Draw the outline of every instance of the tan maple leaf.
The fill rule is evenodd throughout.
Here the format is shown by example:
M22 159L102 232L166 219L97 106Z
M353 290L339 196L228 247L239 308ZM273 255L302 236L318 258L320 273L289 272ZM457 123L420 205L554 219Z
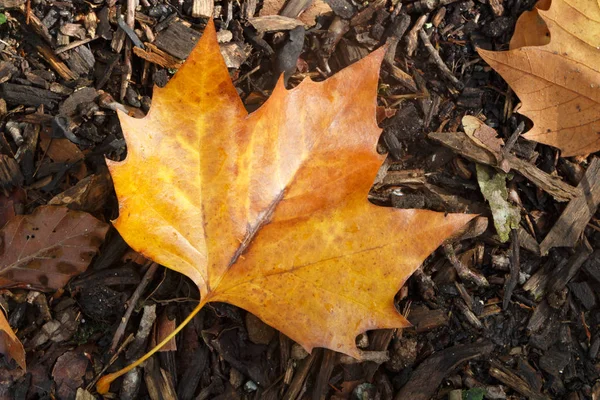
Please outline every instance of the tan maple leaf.
M595 0L553 0L549 8L547 2L540 3L536 9L523 15L520 19L509 52L492 52L479 49L479 55L505 79L522 101L520 113L530 118L534 123L534 127L524 135L525 138L560 148L563 156L587 154L600 150L600 4Z
M120 206L120 216L113 224L132 248L153 260L190 277L200 287L201 301L196 311L209 301L227 302L246 309L308 349L324 347L360 358L355 342L356 335L372 328L403 328L409 323L396 311L393 298L403 283L435 248L473 216L379 207L368 202L367 195L383 159L374 150L381 130L376 125L376 95L382 49L321 83L306 80L293 90L286 90L281 80L264 106L248 115L232 83L218 48L214 26L210 21L200 41L184 65L164 89L156 89L150 113L142 120L119 114L129 150L125 162L109 164ZM105 391L114 374L99 382L99 391Z

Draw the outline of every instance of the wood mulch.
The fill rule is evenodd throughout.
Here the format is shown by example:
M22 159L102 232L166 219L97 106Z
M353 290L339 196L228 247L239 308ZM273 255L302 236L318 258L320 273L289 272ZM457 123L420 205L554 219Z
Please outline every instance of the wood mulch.
M170 345L124 379L116 382L109 398L128 399L482 399L600 399L600 317L597 293L600 286L600 226L597 208L600 198L600 162L594 156L562 159L556 149L526 141L519 136L532 123L513 111L519 101L507 86L478 56L475 48L506 50L518 16L533 6L533 0L425 0L411 1L299 0L243 0L239 2L204 0L92 0L88 1L0 0L0 192L0 226L16 214L29 214L44 204L62 204L108 221L117 217L118 207L104 158L123 159L127 151L115 111L120 109L142 117L151 107L153 85L164 86L186 58L211 15L215 17L221 48L235 84L249 111L263 104L282 72L291 88L307 77L320 81L386 43L390 46L382 68L379 95L380 120L384 130L377 150L388 153L384 174L371 191L370 201L385 206L481 214L461 237L446 243L426 260L397 296L397 307L415 326L402 331L378 330L357 337L358 346L371 352L373 361L361 362L322 348L309 353L244 310L225 304L208 305ZM99 399L93 384L102 373L116 370L143 354L150 344L165 336L194 308L199 294L190 279L140 258L112 228L89 269L58 292L11 288L0 291L0 303L27 351L27 373L0 355L0 399ZM510 200L521 208L522 222L505 244L498 240L489 209L476 180L475 163L499 167L498 160L458 133L463 115L476 115L509 144L501 166L511 169L507 184Z

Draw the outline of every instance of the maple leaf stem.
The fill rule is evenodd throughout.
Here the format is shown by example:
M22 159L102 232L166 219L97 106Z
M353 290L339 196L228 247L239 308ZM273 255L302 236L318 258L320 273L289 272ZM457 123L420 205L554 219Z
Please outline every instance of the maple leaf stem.
M106 375L99 379L96 385L96 389L99 394L105 394L109 391L111 383L118 378L140 365L164 346L184 328L204 306L208 300L202 299L193 311L184 319L182 323L178 325L174 331L172 332L158 344L148 352L131 364L120 370Z

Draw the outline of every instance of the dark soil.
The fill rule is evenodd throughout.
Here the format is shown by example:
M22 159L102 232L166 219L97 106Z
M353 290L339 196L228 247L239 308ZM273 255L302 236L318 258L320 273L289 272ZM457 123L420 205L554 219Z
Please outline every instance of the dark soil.
M389 359L360 363L329 350L316 349L312 355L244 310L225 304L212 304L201 311L174 341L124 380L114 382L110 399L480 399L600 399L600 345L598 291L600 283L600 231L597 212L573 246L551 248L547 256L540 256L538 246L567 206L520 175L509 174L508 187L512 202L520 202L523 235L513 229L510 242L501 243L492 224L434 252L397 295L397 306L415 326L402 331L380 330L357 337L357 346L370 351L388 351ZM492 218L477 182L474 162L428 138L430 132L457 132L463 115L477 115L507 141L523 121L526 131L532 123L513 111L518 101L504 81L479 58L475 48L506 50L518 16L533 6L532 0L479 1L427 0L412 2L328 0L332 12L317 12L316 22L290 31L276 24L269 33L259 34L248 19L268 6L254 0L217 2L213 12L234 82L249 111L257 108L268 96L278 76L283 72L290 88L306 77L321 80L387 42L394 49L381 71L379 106L388 114L378 150L388 154L386 177L377 183L369 197L375 204L405 208L426 208L444 212L474 212ZM150 108L153 85L164 87L203 30L207 20L191 9L211 2L140 0L132 30L127 28L128 17L134 17L125 0L60 1L45 0L0 0L0 184L0 226L18 214L29 214L44 204L62 204L109 222L118 216L118 206L104 159L123 160L127 150L115 111L118 107L143 116ZM199 298L194 283L180 274L152 265L129 248L112 227L88 270L57 292L20 287L1 290L0 302L27 352L27 373L0 355L0 399L69 399L100 398L93 385L99 376L127 365L190 313ZM562 159L556 149L518 139L511 153L577 187L593 158ZM444 73L413 28L418 22L450 73ZM131 318L115 341L116 331L137 289ZM291 1L280 14L296 17L306 1ZM407 175L420 177L422 183L407 183Z

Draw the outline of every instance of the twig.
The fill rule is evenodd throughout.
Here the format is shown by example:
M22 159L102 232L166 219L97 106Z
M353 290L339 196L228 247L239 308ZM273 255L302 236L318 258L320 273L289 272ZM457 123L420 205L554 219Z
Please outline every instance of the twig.
M457 257L454 249L452 245L448 243L443 244L443 248L447 258L450 262L455 268L459 276L463 279L469 280L479 286L485 287L489 286L489 284L485 277L473 271L462 263Z
M516 143L518 138L523 132L525 128L524 122L522 120L515 130L510 136L502 150L503 159L511 150Z
M121 345L114 355L110 358L109 362L105 365L92 381L87 385L86 390L90 391L96 383L108 369L118 358L119 356L125 349L134 339L134 335L130 334Z
M99 36L97 36L93 38L87 38L80 40L75 41L67 45L63 46L60 47L55 50L55 54L60 54L64 52L75 48L82 45L86 44L99 38Z
M135 22L135 12L136 0L127 0L127 25L124 24L120 12L118 15L118 22L120 27L127 35L130 39L125 41L124 58L124 71L122 76L120 92L120 98L122 102L125 98L126 93L132 74L132 66L131 62L132 54L132 43L143 48L143 45L133 30Z
M518 282L518 278L520 273L520 253L519 255L520 248L517 231L516 229L512 229L510 233L511 235L511 255L510 274L505 284L504 290L503 305L503 309L506 310L509 304L514 290Z
M140 283L129 300L128 307L114 335L110 350L110 353L114 353L125 331L128 322L142 294L150 282L153 278L155 273L158 268L158 264L152 263L144 275Z
M406 56L410 58L416 49L417 45L417 39L418 33L423 26L427 20L430 14L424 14L419 17L409 32L406 37Z
M434 47L429 39L427 34L423 29L419 29L419 36L421 40L430 54L434 62L438 67L440 71L456 88L460 90L464 89L464 84L457 79L450 70L444 62L438 52Z

